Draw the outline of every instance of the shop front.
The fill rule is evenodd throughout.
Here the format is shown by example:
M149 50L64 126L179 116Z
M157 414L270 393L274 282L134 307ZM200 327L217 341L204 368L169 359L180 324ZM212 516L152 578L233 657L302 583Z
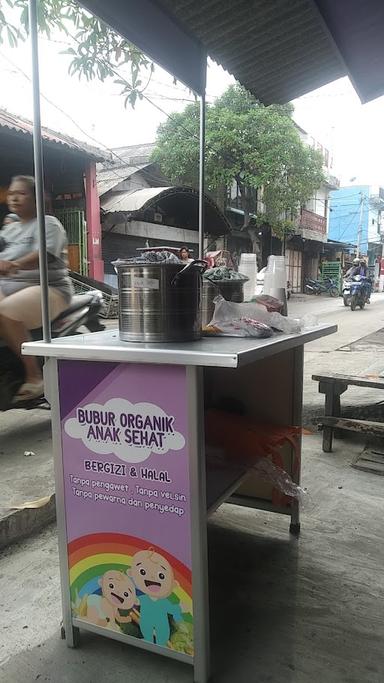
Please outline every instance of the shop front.
M45 188L46 212L57 216L67 231L69 248L68 252L70 269L84 275L88 274L102 281L103 265L101 250L101 236L99 202L94 178L96 170L96 162L106 158L102 151L88 146L69 137L47 129L42 129L42 136L45 173ZM7 202L7 188L12 177L18 175L34 175L32 131L32 122L0 109L0 139L1 157L0 180L0 225L8 211Z

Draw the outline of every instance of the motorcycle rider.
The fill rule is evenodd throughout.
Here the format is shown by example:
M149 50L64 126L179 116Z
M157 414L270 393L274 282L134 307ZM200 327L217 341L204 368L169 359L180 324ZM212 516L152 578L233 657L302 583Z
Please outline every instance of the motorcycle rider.
M368 279L368 268L366 263L364 259L355 257L353 260L353 266L346 272L345 277L346 280L352 280L355 276L359 275L360 276ZM371 284L369 280L366 284L367 299L367 303L370 304Z
M31 339L29 331L41 327L42 321L38 242L38 225L36 217L35 186L34 178L29 176L17 176L12 179L8 192L8 205L11 212L17 215L18 221L11 222L2 229L1 233L5 246L0 253L0 337L19 358L23 364L25 373L24 382L15 397L15 403L42 396L44 390L41 370L36 357L21 355L21 345ZM65 261L67 242L65 230L61 224L55 217L47 215L45 220L48 260L49 304L51 320L55 318L68 307L72 296L72 287Z
M352 263L354 264L349 268L345 274L345 279L351 279L356 275L361 273L359 273L360 267L360 259L358 258L354 258Z

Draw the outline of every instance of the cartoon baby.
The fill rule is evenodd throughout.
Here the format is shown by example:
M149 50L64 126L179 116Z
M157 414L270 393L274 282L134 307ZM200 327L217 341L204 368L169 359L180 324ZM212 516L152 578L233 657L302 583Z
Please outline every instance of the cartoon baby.
M120 571L114 570L109 570L98 580L101 587L102 595L92 594L87 597L87 608L86 619L92 623L101 626L107 627L113 630L120 630L117 624L131 622L131 616L121 616L118 610L129 610L139 604L133 582L128 575Z
M168 599L177 585L171 564L161 555L150 548L148 550L140 551L133 556L130 574L138 590L144 594L140 596L140 629L144 639L164 647L167 646L170 634L168 615L172 615L176 622L182 621L182 615L179 605L172 602Z

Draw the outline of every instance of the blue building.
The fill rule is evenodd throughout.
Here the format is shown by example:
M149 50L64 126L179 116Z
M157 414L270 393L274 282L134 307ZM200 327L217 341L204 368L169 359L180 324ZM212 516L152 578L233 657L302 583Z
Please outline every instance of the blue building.
M384 210L384 189L376 186L361 185L343 187L330 193L330 210L328 239L357 245L357 251L362 255L368 256L370 263L375 261L376 256L381 256Z

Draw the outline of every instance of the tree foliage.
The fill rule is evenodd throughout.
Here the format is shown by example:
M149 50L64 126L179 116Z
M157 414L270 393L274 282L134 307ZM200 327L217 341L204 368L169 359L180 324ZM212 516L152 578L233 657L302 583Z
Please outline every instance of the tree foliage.
M38 5L38 25L40 33L50 38L57 30L66 36L70 45L63 53L71 55L69 73L88 80L98 79L104 82L108 77L121 87L121 93L124 97L125 105L129 104L133 106L138 98L142 98L155 66L133 44L123 38L104 23L81 7L75 0L39 0ZM0 0L0 43L8 42L12 48L28 38L29 31L28 0ZM128 79L122 76L119 70L127 65L131 71ZM142 83L143 73L146 82Z
M224 186L228 188L237 183L242 200L245 227L249 224L250 213L256 211L254 189L262 189L266 213L258 218L257 222L269 223L276 234L285 230L296 216L300 208L312 195L323 179L321 154L302 143L298 130L292 119L293 107L289 105L263 106L241 86L236 85L231 87L206 110L206 181L208 190L213 192ZM197 102L187 106L183 112L175 114L158 128L157 144L153 157L160 165L172 182L180 182L197 187L198 182L199 134L199 106Z

